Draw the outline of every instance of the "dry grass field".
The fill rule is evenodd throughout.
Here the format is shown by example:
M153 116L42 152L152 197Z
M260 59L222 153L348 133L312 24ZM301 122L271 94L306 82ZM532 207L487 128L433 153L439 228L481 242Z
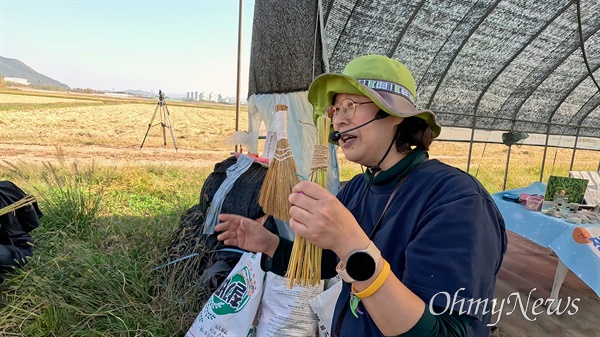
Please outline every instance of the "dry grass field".
M4 160L15 162L37 163L47 161L55 161L59 158L75 160L81 163L92 161L98 165L174 165L182 167L210 167L230 154L234 147L224 143L224 139L235 131L235 105L201 104L184 103L166 100L170 114L172 129L178 149L176 152L168 129L166 129L166 146L163 141L162 127L156 124L160 122L160 109L156 115L142 150L140 146L157 105L156 100L146 99L121 99L103 96L59 94L0 90L0 152ZM474 144L470 170L492 193L502 190L506 159L507 147L501 144ZM506 188L521 187L539 179L544 149L539 147L513 145ZM469 143L435 142L430 152L432 158L436 158L466 171ZM543 180L552 175L568 175L573 150L548 148ZM600 152L577 150L573 170L596 170L600 161ZM359 166L345 161L340 151L341 179L348 179L361 170ZM239 123L241 130L247 130L247 109L242 105Z
M183 166L198 167L209 166L225 158L233 148L223 142L224 138L235 131L235 105L186 105L166 100L174 136L179 151L175 151L170 132L166 128L167 142L165 147L160 123L161 109L157 112L142 150L141 144L157 106L156 100L128 100L97 96L41 96L36 93L0 92L0 151L5 160L31 162L54 161L59 153L56 147L60 147L60 156L82 162L91 160L100 165L174 164ZM240 125L247 125L247 114L245 110L240 113Z

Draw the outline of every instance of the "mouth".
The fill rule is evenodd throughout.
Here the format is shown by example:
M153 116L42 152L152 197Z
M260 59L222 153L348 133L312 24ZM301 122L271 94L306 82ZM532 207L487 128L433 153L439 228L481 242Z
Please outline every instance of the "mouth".
M357 137L352 135L343 135L341 139L342 143L346 144L347 143L354 141Z

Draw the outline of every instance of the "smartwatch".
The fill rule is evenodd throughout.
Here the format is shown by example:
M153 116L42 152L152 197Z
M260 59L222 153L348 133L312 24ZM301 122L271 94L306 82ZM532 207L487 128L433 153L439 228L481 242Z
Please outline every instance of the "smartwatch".
M336 271L345 282L350 283L358 281L365 281L373 277L377 269L377 266L381 258L381 253L371 240L369 246L363 250L357 250L351 253L345 261L340 261L336 267Z

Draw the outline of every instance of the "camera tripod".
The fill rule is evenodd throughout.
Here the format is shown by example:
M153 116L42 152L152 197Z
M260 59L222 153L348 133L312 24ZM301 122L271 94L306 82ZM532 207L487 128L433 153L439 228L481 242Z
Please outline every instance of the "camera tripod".
M140 150L144 144L149 132L152 127L160 124L162 127L163 138L163 142L165 146L167 145L166 136L166 129L169 129L174 146L174 147L177 152L177 147L175 139L170 120L170 114L166 103L164 99L164 95L160 89L159 92L159 100L157 104L151 119L147 130L141 145ZM160 110L160 123L152 124L158 111Z

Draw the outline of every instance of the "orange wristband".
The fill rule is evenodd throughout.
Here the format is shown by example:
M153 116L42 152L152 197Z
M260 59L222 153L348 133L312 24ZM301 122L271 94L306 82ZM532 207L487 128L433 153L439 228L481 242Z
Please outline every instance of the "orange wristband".
M381 287L387 279L390 273L391 269L390 265L387 261L382 259L384 263L383 269L372 283L363 291L357 292L352 284L352 291L357 298L363 299L368 297L372 295L381 288Z

